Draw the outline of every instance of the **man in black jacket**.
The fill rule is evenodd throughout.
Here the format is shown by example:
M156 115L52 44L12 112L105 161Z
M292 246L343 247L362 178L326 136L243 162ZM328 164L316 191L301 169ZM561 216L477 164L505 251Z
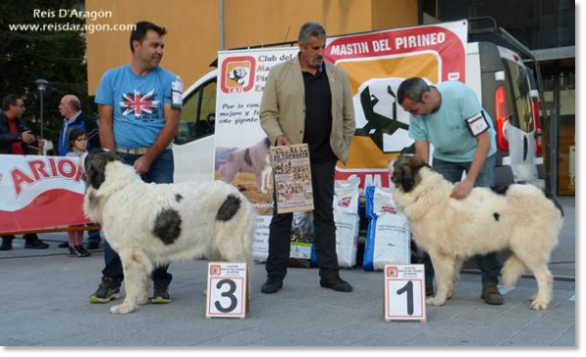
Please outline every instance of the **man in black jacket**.
M0 154L10 154L23 155L27 154L28 145L33 145L36 143L42 147L42 140L38 140L27 126L22 116L25 111L24 101L17 95L8 95L3 99L2 106L3 111L0 114ZM25 244L25 248L40 249L46 249L49 245L39 240L36 234L24 234ZM2 243L0 250L12 250L12 245L13 235L2 236Z

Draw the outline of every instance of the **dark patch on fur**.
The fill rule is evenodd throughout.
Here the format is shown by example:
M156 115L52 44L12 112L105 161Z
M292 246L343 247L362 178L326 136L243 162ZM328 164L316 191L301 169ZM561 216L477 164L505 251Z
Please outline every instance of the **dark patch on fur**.
M179 203L183 198L184 197L180 194L176 194L175 197L176 201Z
M495 212L493 215L495 220L498 221L499 221L500 217L500 214Z
M182 220L177 210L171 209L163 209L157 216L155 220L155 224L153 232L165 245L173 244L175 240L177 240L180 235L181 231L181 226Z
M490 187L493 192L500 195L506 195L507 192L510 186L511 185L502 185L500 186L492 186Z
M565 214L561 205L557 200L554 195L553 195L550 193L544 191L545 196L554 203L555 207L559 210L563 218L564 216L565 218Z
M233 195L229 195L223 203L218 211L216 219L219 221L224 221L224 222L229 220L237 213L240 208L241 204L241 199Z
M95 189L98 190L105 180L105 170L108 163L118 160L115 153L102 150L104 149L95 149L85 158L84 165L87 185L88 184Z
M271 144L270 140L267 136L264 141L265 144L268 149L271 145Z
M252 164L252 160L250 156L250 149L247 148L245 151L244 156L245 163L249 166L252 167L253 163Z

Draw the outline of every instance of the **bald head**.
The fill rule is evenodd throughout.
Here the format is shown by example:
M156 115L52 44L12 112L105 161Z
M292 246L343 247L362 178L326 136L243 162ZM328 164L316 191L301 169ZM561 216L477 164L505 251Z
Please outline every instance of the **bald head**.
M60 112L65 118L69 119L76 113L81 110L81 103L78 97L74 95L65 95L61 100L59 107Z

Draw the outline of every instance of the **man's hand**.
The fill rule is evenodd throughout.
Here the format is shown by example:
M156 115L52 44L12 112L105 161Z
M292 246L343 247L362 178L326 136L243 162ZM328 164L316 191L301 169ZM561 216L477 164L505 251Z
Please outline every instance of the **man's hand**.
M465 181L458 182L455 186L451 193L450 197L452 198L459 199L459 200L464 199L469 196L473 188L473 183L472 183L467 180L463 180Z
M45 140L41 138L38 138L37 140L38 144L38 148L40 149L44 149L43 148L45 144Z
M287 139L284 135L278 135L276 141L276 146L285 146L290 145L289 141Z
M152 160L151 160L144 155L143 155L135 161L133 166L135 170L138 174L146 174L149 170L152 163Z
M35 138L33 134L32 135L30 130L28 130L21 133L21 140L28 144L30 144L34 142L35 140Z

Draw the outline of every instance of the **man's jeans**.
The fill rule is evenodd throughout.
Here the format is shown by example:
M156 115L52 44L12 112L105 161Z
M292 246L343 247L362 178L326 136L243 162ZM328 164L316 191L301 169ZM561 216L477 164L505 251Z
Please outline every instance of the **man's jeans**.
M482 282L483 286L489 284L498 284L498 277L502 267L497 258L497 253L490 253L486 255L479 255L475 256L476 263L482 274ZM449 182L456 183L461 181L463 173L468 172L471 166L471 162L460 163L454 162L450 162L435 158L434 157L432 167L446 178ZM494 171L496 155L488 157L482 170L476 180L474 187L489 187L493 185L494 179ZM425 266L426 284L430 286L433 280L434 274L433 266L428 254L424 253L423 261ZM486 239L491 239L491 237L486 237Z
M148 172L141 176L142 180L147 183L173 183L174 163L172 150L168 149L161 153L158 158L153 161ZM122 264L119 255L111 248L106 239L104 247L105 268L102 270L103 277L109 277L115 280L122 281L124 277ZM168 265L164 265L155 268L152 273L152 278L155 284L160 284L169 285L172 279L172 275L167 272ZM122 154L117 154L126 164L133 165L136 160L142 155Z

